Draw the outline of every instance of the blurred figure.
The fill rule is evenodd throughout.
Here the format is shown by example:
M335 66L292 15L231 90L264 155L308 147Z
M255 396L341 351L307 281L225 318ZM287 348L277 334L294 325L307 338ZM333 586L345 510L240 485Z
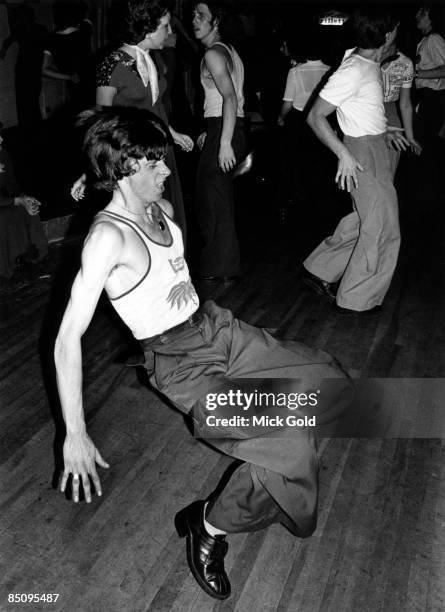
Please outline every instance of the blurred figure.
M423 156L429 177L437 191L443 190L443 170L445 166L445 139L439 135L443 128L445 119L445 40L437 31L439 20L439 6L426 5L419 8L416 14L417 27L423 36L417 46L416 67L415 73L418 102L418 116L423 132L423 138L422 142L424 149Z
M75 111L79 111L92 103L91 78L92 61L91 44L86 38L84 33L78 29L81 19L81 7L77 2L57 0L53 5L53 14L55 26L55 31L48 36L45 47L42 74L48 78L59 80L67 83L67 105Z
M169 35L163 47L159 52L166 66L166 73L167 87L163 97L163 103L168 118L173 124L181 129L190 129L194 122L192 110L193 95L187 97L186 84L187 74L190 70L191 65L195 63L198 56L198 46L190 37L179 19L176 15L171 15L171 25L172 31Z
M392 34L386 41L381 69L383 82L385 112L389 126L403 126L404 132L411 149L415 154L419 155L422 149L421 145L414 139L413 122L413 108L411 98L411 91L414 75L413 63L409 58L398 50L396 42L399 24L397 18L393 18L394 29ZM394 148L390 148L391 171L394 178L399 163L401 151ZM398 110L400 110L400 118Z
M289 43L282 34L276 31L271 32L264 32L260 38L261 46L259 50L259 54L261 58L257 65L257 72L255 80L259 91L261 114L266 124L271 126L276 125L277 119L280 112L282 100L282 89L289 70L295 63L293 60Z
M3 139L1 132L3 126L0 123L0 277L10 279L16 269L18 257L29 263L36 263L46 256L48 251L47 240L39 216L40 202L32 196L22 193L15 176L11 160L7 152L2 146Z
M35 128L42 119L39 102L42 77L41 77L43 58L43 52L47 31L43 26L35 22L35 15L31 5L21 4L11 12L11 35L5 39L0 50L0 58L5 59L8 49L16 41L18 45L18 51L15 69L15 90L18 125L26 130Z
M306 61L290 69L287 78L282 107L277 121L278 126L286 128L282 131L282 146L279 200L306 201L316 195L319 187L319 175L325 173L325 164L320 168L326 157L326 151L307 124L306 120L310 107L320 83L330 68L320 59L322 54L319 48L319 38L314 30L305 40L304 48Z

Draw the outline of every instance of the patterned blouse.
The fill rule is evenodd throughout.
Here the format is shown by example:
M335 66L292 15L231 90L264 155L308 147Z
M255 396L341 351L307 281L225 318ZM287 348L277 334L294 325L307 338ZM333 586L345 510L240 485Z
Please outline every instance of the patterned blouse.
M384 94L384 102L394 102L398 100L400 96L400 90L403 88L411 88L414 76L413 63L409 58L400 52L398 52L398 57L383 66L381 70L382 74Z
M119 49L113 52L106 57L98 67L96 77L96 87L112 87L116 89L116 94L113 99L113 105L128 106L150 110L164 121L167 122L165 111L161 101L166 88L166 80L164 74L164 66L161 67L157 64L159 78L159 98L153 105L150 84L145 87L136 68L136 60L124 51Z

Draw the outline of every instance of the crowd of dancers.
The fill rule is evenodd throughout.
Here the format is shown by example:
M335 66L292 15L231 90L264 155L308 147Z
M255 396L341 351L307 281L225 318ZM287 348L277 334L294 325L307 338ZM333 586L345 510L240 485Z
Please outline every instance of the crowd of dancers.
M444 164L445 41L440 33L439 7L424 6L408 17L415 19L420 38L415 59L398 48L399 15L385 12L387 35L386 40L364 40L364 49L379 49L371 56L376 92L370 91L368 82L363 92L342 92L329 99L334 84L344 73L352 84L345 67L356 59L360 43L349 27L351 58L344 57L338 69L332 54L330 60L315 20L308 19L295 38L273 23L273 49L264 42L262 59L267 75L260 75L253 57L259 45L252 35L254 15L240 11L235 19L225 5L211 2L195 4L188 23L174 15L167 0L132 0L115 34L113 49L99 53L94 77L94 28L85 4L77 2L57 2L53 5L55 29L50 35L36 22L30 5L19 6L10 37L3 44L0 55L3 59L14 40L19 46L16 68L16 97L19 125L30 135L41 117L39 106L41 76L66 83L64 123L73 122L78 111L91 106L128 106L150 110L168 126L170 142L165 160L171 172L165 188L165 198L173 204L174 214L187 242L187 219L197 223L201 240L198 273L202 284L230 283L242 273L234 210L234 175L248 152L245 121L261 115L265 129L278 134L280 155L275 204L306 205L331 182L333 155L348 150L347 139L385 134L384 152L390 155L390 173L386 193L391 191L401 152L407 148L419 156L419 168L428 178L435 195L442 192L441 168ZM396 262L399 242L396 197L390 219L383 217L364 195L364 209L378 217L378 224L385 226L384 241L376 220L357 212L360 193L366 182L362 167L365 159L356 152L357 170L339 184L351 190L354 210L328 239L321 251L307 258L302 277L309 286L336 302L338 314L377 313L387 291ZM200 149L195 180L190 188L190 165L177 163L178 151L189 151ZM70 190L77 201L84 196L89 179L84 173ZM184 204L184 184L194 200L193 213ZM316 114L323 103L331 104L324 123ZM64 129L64 145L74 147L69 128ZM346 296L350 282L359 298ZM367 281L361 277L360 265L365 265ZM15 265L9 265L5 276L12 276ZM9 262L23 254L13 250ZM355 80L359 64L351 68ZM406 26L407 16L402 14L402 23ZM7 197L20 195L10 190ZM392 244L388 255L385 242ZM383 104L380 94L383 84Z
M242 419L222 401L209 424L206 397L230 396L239 379L254 378L256 389L273 379L291 379L291 391L307 398L317 389L315 416L325 423L335 420L353 401L354 391L349 376L332 356L301 344L274 338L267 332L244 323L213 302L200 303L201 290L195 291L185 256L187 217L176 154L200 149L194 193L196 219L203 239L197 275L201 287L231 283L243 272L234 213L234 179L249 151L246 136L246 107L263 112L266 125L283 131L280 166L281 196L309 205L321 182L333 182L350 195L351 210L303 262L302 279L307 286L331 302L337 315L358 318L379 316L395 270L400 244L398 201L394 182L401 154L409 150L419 157L438 193L443 190L445 91L445 41L437 30L435 7L420 7L414 17L421 35L415 60L400 50L397 41L400 18L382 7L357 10L349 19L351 42L338 65L328 65L315 28L307 27L305 47L293 57L291 46L282 40L278 53L287 65L277 104L267 107L263 88L247 87L249 66L247 50L233 43L234 19L230 20L225 5L200 1L193 6L190 31L172 12L167 0L129 0L117 44L99 60L93 88L91 24L76 4L68 12L55 5L56 31L46 38L26 7L17 38L24 56L29 50L24 32L33 32L32 44L41 46L40 69L45 77L68 82L69 110L82 134L83 167L71 188L72 198L86 202L88 191L106 193L105 204L95 216L83 245L81 262L55 343L55 362L60 400L66 431L61 491L71 482L73 502L103 494L97 466L110 468L86 430L82 393L82 340L103 291L140 346L141 360L152 386L184 414L191 416L196 435L224 453L241 461L224 487L205 500L198 500L177 513L175 523L179 536L186 537L188 566L199 585L211 598L226 599L232 591L224 565L229 533L254 531L280 522L296 537L309 537L316 527L318 490L316 432L304 427L266 425L259 428ZM25 235L19 250L34 245L42 257L47 248L38 225L39 200L2 181L1 213L13 223L1 223L3 258L11 264L11 235ZM174 48L179 35L194 54L200 44L203 52L198 65L201 97L185 79L179 86L172 77L176 57L161 51ZM19 54L16 85L19 122L31 126L39 112L36 104L39 85L33 80L32 95L25 103ZM187 123L175 107L175 91L194 117L196 100L200 100L203 121L187 133ZM11 38L3 44L3 57L12 42ZM7 175L5 162L0 167L0 178ZM95 89L95 104L87 104Z

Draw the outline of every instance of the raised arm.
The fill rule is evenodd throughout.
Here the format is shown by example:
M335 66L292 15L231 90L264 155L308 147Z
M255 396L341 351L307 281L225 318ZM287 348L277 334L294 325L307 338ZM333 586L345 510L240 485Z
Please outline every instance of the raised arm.
M226 55L220 51L213 49L209 49L205 55L205 63L214 81L217 88L223 99L222 112L222 117L223 121L220 141L219 158L219 164L224 173L229 171L236 165L236 158L232 146L232 140L236 122L238 100L228 66L228 61Z
M82 396L82 362L81 339L91 320L103 288L112 268L118 263L123 244L123 239L118 229L108 223L98 223L90 232L83 249L81 267L72 286L71 296L62 321L55 344L55 361L59 394L66 428L66 436L64 446L64 471L61 482L61 491L64 492L69 475L73 473L73 498L76 503L79 499L79 475L82 480L86 501L91 502L91 495L89 478L90 476L99 495L101 495L101 485L96 469L96 462L103 467L109 467L87 434L84 415Z
M341 189L345 189L345 184L349 193L352 187L352 181L357 188L358 182L357 170L363 171L363 167L359 163L337 136L326 118L337 108L319 96L318 96L308 115L307 122L317 136L338 158L338 165L335 180Z

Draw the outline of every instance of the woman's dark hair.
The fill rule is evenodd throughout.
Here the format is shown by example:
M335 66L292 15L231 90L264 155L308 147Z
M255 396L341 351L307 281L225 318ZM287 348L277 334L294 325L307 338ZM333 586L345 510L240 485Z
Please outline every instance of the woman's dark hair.
M125 25L121 35L122 41L131 44L136 44L142 41L147 34L154 32L158 28L160 20L170 11L170 4L169 0L129 0L126 8Z
M351 26L352 26L354 37L354 44L364 49L376 49L382 46L385 42L385 35L393 30L397 23L397 19L389 13L382 10L377 7L364 10L357 10L354 14Z
M443 13L439 5L437 4L424 4L419 6L418 10L421 10L427 12L431 22L431 33L439 32L440 33L443 29L442 25Z
M61 30L70 27L77 27L81 19L78 2L69 0L56 0L52 7L53 17L56 30Z
M116 106L99 109L95 108L83 112L78 116L77 126L84 130L83 147L87 168L87 178L96 188L114 192L119 180L135 173L133 161L145 158L149 160L162 160L166 155L168 139L166 126L149 110Z

